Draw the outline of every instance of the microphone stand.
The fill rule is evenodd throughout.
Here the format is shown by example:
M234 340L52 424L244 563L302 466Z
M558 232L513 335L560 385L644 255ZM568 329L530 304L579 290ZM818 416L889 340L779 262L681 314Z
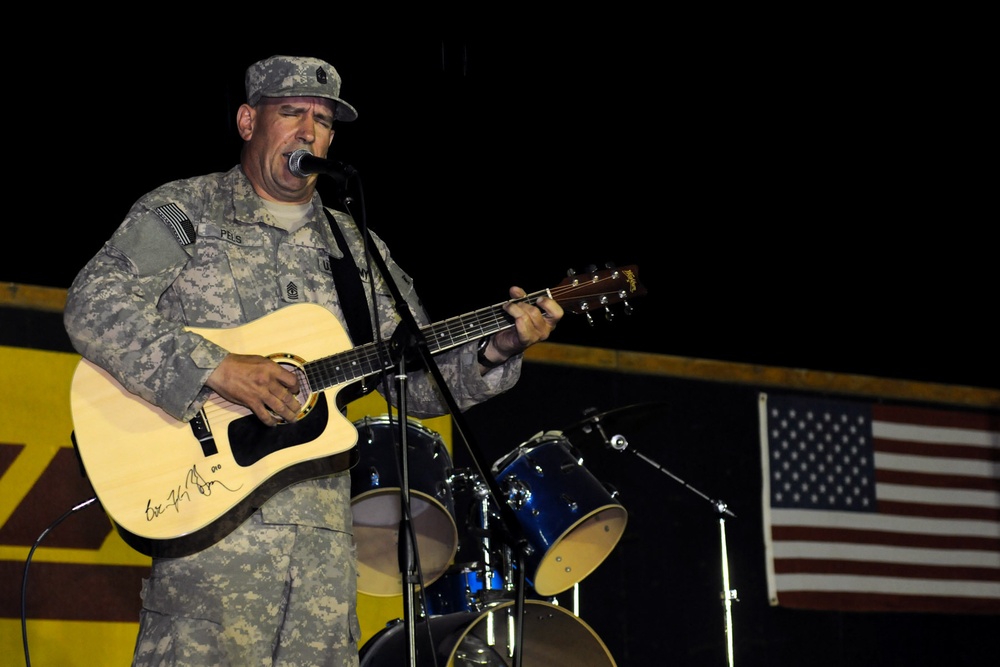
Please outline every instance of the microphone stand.
M401 491L400 495L401 515L399 550L400 570L403 578L404 614L407 636L407 664L416 667L415 618L417 614L414 604L414 588L420 578L413 565L420 556L416 553L416 542L409 519L409 485L407 459L406 361L410 353L415 353L423 368L430 372L449 409L454 427L465 444L501 515L501 525L498 531L511 549L519 576L515 593L514 646L512 667L520 667L523 649L523 621L525 602L525 557L532 549L510 504L501 501L504 494L470 433L465 427L463 413L447 385L424 339L421 329L380 253L366 251L366 256L373 260L378 272L382 275L394 301L400 321L390 343L391 351L398 359L398 393L397 410L399 414L400 438ZM341 180L335 179L341 202L348 210L351 200L344 190L345 185ZM368 241L362 193L362 223L359 227L367 249ZM432 652L436 650L428 619L427 623ZM387 369L394 365L381 359L382 368ZM358 178L360 189L360 177L352 167L351 175Z
M406 399L406 390L407 382L405 353L399 359L397 379L397 402L399 437L399 462L401 474L400 495L400 519L397 557L401 574L403 602L406 636L408 664L416 665L415 599L415 586L420 583L420 572L417 564L419 556L410 510L407 427L408 425Z
M734 657L732 603L738 600L736 589L730 588L730 582L725 524L727 515L736 518L735 514L720 500L712 499L672 473L660 464L633 448L630 452L708 502L713 506L719 517L721 568L723 587L722 595L724 614L724 629L726 641L727 665L733 667ZM618 452L624 451L630 446L624 435L616 434L608 437L601 423L599 416L592 418L593 424L606 446Z

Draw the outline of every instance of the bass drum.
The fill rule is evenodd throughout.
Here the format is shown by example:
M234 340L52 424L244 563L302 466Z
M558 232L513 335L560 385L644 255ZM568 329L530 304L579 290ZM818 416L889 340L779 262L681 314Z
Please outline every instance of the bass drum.
M417 623L414 634L417 654L414 663L419 667L509 667L514 664L512 640L515 635L514 620L515 602L505 602L493 606L482 612L463 612L426 618ZM605 644L586 623L569 611L548 602L525 601L522 632L521 664L527 667L615 667L615 663ZM360 667L397 667L407 664L407 635L405 623L398 621L381 631L360 648ZM430 633L432 646L428 645L428 628Z
M353 527L357 549L358 591L373 596L387 597L402 594L398 544L399 535L401 479L396 443L399 433L399 420L384 415L376 418L367 417L356 422L360 454L359 461L351 470ZM447 571L457 551L458 535L454 517L454 503L448 480L452 470L452 459L440 435L411 418L407 424L408 472L412 526L416 535L417 553L425 587L437 580Z

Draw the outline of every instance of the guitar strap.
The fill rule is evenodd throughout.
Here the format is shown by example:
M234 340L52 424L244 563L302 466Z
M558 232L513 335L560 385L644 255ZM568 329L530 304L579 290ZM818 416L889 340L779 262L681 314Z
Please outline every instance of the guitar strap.
M323 210L328 219L336 242L343 252L345 257L338 259L330 256L331 270L339 297L341 308L347 321L348 329L355 346L373 342L372 324L368 303L359 275L359 271L343 233L332 214L324 206Z

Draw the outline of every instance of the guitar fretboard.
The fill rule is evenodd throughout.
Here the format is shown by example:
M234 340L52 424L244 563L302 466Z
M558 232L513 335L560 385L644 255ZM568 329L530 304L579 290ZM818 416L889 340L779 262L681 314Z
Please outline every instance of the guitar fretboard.
M394 366L399 357L398 350L393 349L393 341L382 341L365 345L304 364L304 368L311 390L316 391L347 383L382 372ZM508 301L422 327L420 331L432 355L487 336L513 326L512 322L504 308ZM541 297L549 294L548 290L542 290L516 300L520 303L534 304Z

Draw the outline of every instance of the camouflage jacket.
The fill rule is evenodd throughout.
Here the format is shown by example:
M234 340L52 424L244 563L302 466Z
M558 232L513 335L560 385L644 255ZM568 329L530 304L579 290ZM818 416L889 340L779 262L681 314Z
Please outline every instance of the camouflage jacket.
M193 418L211 393L203 384L229 351L187 327L226 328L249 323L288 305L310 302L327 307L348 331L330 269L330 260L346 256L334 241L319 193L313 196L311 220L291 234L280 228L237 165L228 172L204 175L165 184L140 198L101 250L83 267L68 290L63 322L77 352L107 370L124 387L183 422ZM475 341L440 353L434 359L461 410L512 388L521 371L520 356L481 377L476 359ZM285 519L344 530L344 481L328 479L300 483L278 494L268 504ZM408 373L407 409L412 417L438 416L448 411L430 373ZM377 319L383 340L389 338L400 321L384 279L373 268ZM420 325L428 323L409 277L394 263L383 241L373 234L373 246L383 257ZM364 258L361 236L350 215L329 208L344 233L351 257ZM339 500L328 501L313 509L320 488L338 489ZM361 276L366 297L372 299L371 274L362 269ZM268 354L272 350L234 350L238 352Z

